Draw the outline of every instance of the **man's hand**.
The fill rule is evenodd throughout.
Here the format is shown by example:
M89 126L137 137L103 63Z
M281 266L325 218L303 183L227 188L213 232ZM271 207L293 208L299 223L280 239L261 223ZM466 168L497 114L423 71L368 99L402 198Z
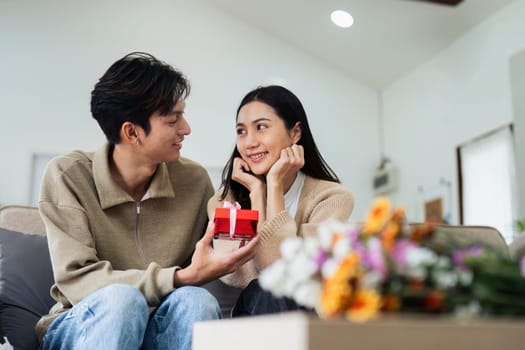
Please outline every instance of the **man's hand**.
M257 244L259 240L258 236L254 237L251 241L233 252L219 252L214 250L212 246L214 224L210 222L203 238L196 244L196 248L189 266L174 273L174 286L177 287L187 285L201 285L225 275L233 272L255 256Z

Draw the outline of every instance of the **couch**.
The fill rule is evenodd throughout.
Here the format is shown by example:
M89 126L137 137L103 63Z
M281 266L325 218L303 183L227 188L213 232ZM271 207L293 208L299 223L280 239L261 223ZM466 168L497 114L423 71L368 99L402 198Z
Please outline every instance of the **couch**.
M0 206L0 350L4 341L2 337L6 336L12 346L16 349L37 349L38 345L34 331L34 327L41 315L46 313L54 303L49 294L49 289L53 282L52 270L47 245L44 226L40 218L37 208L28 206L12 205ZM468 245L474 242L481 242L491 246L504 255L523 255L525 251L525 234L508 247L500 233L494 228L483 226L466 226L440 225L436 231L435 244L443 244L452 242L458 246ZM238 288L230 287L217 280L204 286L218 299L225 317L229 317L231 309L240 291Z
M38 349L38 343L34 330L36 323L42 315L47 313L50 308L55 302L50 296L49 290L53 282L52 270L45 233L45 229L36 207L16 205L8 205L0 207L0 350L5 343L4 335L15 350L31 350ZM224 317L229 317L231 309L240 292L238 288L230 287L217 280L204 285L219 301Z

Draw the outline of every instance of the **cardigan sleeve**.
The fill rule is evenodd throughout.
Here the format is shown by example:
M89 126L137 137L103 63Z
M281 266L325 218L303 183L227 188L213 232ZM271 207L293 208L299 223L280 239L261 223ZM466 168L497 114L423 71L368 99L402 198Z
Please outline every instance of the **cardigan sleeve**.
M314 206L312 207L306 220L301 224L298 236L307 237L316 235L318 226L324 222L330 220L336 220L345 222L349 219L354 207L354 197L349 191L343 191L333 194L319 201L316 201Z
M303 188L304 195L301 196L299 206L295 219L285 210L280 213L263 224L259 233L261 237L261 243L255 261L258 271L272 263L280 257L280 245L286 238L296 236L305 237L317 235L317 229L320 223L332 219L343 221L348 221L354 206L354 199L352 194L343 186L339 184L331 182L316 180L310 178L305 184Z

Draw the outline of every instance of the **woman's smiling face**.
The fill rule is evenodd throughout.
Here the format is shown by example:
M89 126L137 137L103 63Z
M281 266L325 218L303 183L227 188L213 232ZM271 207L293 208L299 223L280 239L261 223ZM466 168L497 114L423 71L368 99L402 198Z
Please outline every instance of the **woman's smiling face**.
M237 135L237 149L243 160L247 163L251 170L256 175L266 175L272 166L280 157L281 150L292 145L296 140L293 139L282 118L277 115L273 108L266 104L258 101L253 101L243 106L238 113L236 129Z

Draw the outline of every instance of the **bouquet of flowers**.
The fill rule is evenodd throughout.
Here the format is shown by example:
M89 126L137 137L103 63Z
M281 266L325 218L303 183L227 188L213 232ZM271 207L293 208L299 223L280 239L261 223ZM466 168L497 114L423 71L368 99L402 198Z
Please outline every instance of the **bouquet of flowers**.
M281 258L262 271L259 279L261 286L276 296L286 296L307 307L315 310L322 318L338 318L343 316L352 321L365 321L375 317L381 312L416 312L451 313L464 316L501 315L525 315L525 258L511 259L485 245L476 243L460 246L452 242L437 242L433 238L437 228L431 224L409 226L402 208L392 209L388 198L380 197L374 203L363 225L353 225L332 221L319 225L318 236L305 238L296 237L285 240L281 246Z

